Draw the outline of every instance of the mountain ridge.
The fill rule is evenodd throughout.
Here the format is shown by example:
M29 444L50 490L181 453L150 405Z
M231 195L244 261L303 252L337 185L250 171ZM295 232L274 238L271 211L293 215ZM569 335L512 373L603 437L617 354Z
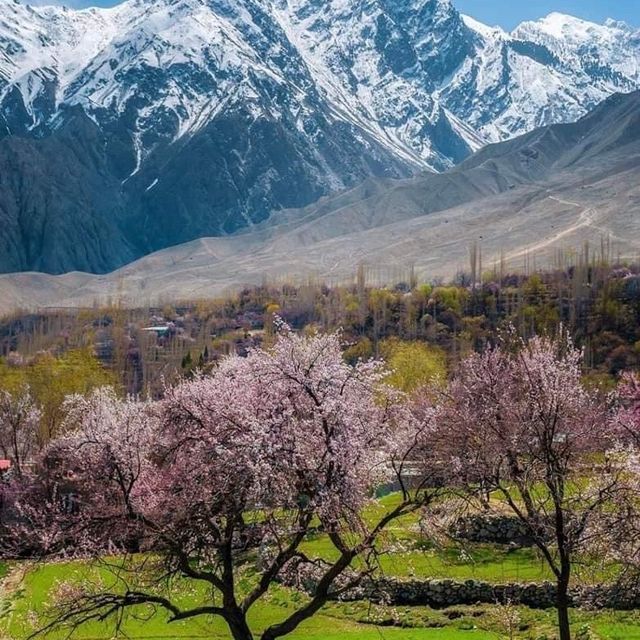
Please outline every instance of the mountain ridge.
M0 172L12 174L16 145L32 168L6 181L0 196L0 271L39 270L56 273L77 269L103 273L148 253L202 236L223 235L264 223L274 211L305 207L322 197L351 188L369 178L405 178L421 172L450 169L486 143L504 140L545 124L576 119L612 92L639 87L640 33L617 23L598 25L557 16L522 25L511 33L487 27L459 14L450 0L326 0L130 0L110 9L33 8L11 1L0 6ZM60 144L66 167L55 167L59 154L54 144ZM47 229L53 229L56 242L46 242Z

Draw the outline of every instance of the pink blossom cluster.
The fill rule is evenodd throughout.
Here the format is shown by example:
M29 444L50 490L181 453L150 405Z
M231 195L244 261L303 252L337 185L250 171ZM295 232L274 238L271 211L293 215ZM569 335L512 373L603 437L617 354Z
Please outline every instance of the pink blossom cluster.
M337 560L314 565L318 578L312 599L263 633L264 640L286 635L344 589L352 589L375 570L382 532L395 519L420 510L424 522L448 521L463 509L509 511L521 521L557 580L560 637L569 640L568 591L577 556L615 547L615 559L632 565L638 544L618 544L640 533L638 447L640 440L640 383L635 376L625 376L614 403L583 384L582 354L564 334L558 340L538 336L526 342L509 335L498 346L465 358L444 390L411 399L387 387L383 362L345 363L340 333L298 335L282 324L274 346L225 359L212 371L167 389L159 402L120 397L112 388L66 399L64 434L45 447L32 474L19 474L5 485L0 551L4 554L89 555L150 551L158 582L175 576L212 586L212 603L187 611L152 589L133 588L122 573L117 576L125 591L87 593L66 604L56 621L98 619L144 602L167 609L173 621L200 615L222 616L236 639L253 638L246 617L251 606L268 592L272 583L311 562L300 549L307 536L323 531L335 549ZM0 435L0 448L10 446L39 416L27 394L19 402L0 393L0 418L18 426ZM376 487L392 480L400 491L399 501L372 523L361 516ZM248 562L251 567L251 587L245 586Z

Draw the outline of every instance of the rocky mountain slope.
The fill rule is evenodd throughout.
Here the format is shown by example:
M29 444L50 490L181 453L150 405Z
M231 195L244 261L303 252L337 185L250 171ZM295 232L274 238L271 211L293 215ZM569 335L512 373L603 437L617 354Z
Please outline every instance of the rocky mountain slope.
M403 178L428 170L442 171L456 165L485 144L507 139L542 125L576 119L609 94L639 87L640 33L621 23L596 25L558 14L519 26L511 35L460 15L449 0L130 0L110 9L69 10L58 7L34 8L9 0L0 5L0 271L38 270L59 273L76 269L103 273L151 251L203 236L224 235L264 221L272 211L301 207L374 177Z
M267 223L228 237L206 238L154 253L108 275L70 274L62 276L29 273L0 276L0 311L47 306L83 306L120 299L124 304L136 305L219 295L247 284L260 284L264 279L303 282L312 276L330 282L350 282L360 265L366 266L370 276L382 283L393 283L406 276L411 266L420 280L452 276L459 270L468 268L468 250L474 244L480 248L486 269L501 261L515 268L556 263L560 251L568 259L590 242L593 252L604 244L612 255L636 259L640 248L640 92L613 96L575 124L550 125L515 139L487 146L456 168L442 174L429 174L405 180L370 180L349 191L325 199L301 210L280 211Z

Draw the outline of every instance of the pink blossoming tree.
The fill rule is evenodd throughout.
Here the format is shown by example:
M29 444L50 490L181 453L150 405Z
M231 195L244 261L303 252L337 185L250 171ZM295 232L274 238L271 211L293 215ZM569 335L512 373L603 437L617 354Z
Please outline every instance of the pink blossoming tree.
M626 442L640 452L640 377L634 373L625 373L622 378L618 387L617 394L619 402L619 408L616 418L616 423L620 430L621 439Z
M615 510L611 511L610 517L603 521L602 526L611 536L611 542L607 550L614 561L624 568L622 578L635 586L640 576L640 511L638 507L640 500L640 379L637 374L628 372L623 375L615 394L616 410L612 425L617 429L620 442L620 451L626 463L628 482L631 490L626 494L619 496Z
M360 517L376 486L393 474L402 480L404 462L411 459L418 448L425 450L431 428L412 419L397 394L384 386L381 365L375 361L348 366L341 355L340 335L297 336L285 327L272 350L253 350L247 358L229 357L212 373L167 390L164 400L155 404L120 400L109 390L70 400L68 420L74 431L48 448L39 475L22 494L22 522L45 535L40 547L49 552L102 556L112 553L149 551L114 567L118 587L67 585L60 589L44 629L62 626L73 628L92 620L120 620L129 607L151 607L165 610L171 622L209 615L223 619L235 640L254 639L247 614L298 561L306 561L301 544L319 530L326 534L336 551L334 562L318 564L319 578L313 596L258 635L264 640L271 640L289 634L343 589L352 588L376 567L377 540L391 521L428 505L438 490L430 489L429 469L399 501L373 524ZM190 585L203 596L200 605L189 607L166 586L177 582Z
M35 403L28 387L23 387L16 395L0 389L0 456L11 461L13 472L22 476L25 465L35 454L37 449L41 412Z
M626 489L623 467L617 455L607 453L615 446L615 432L602 404L581 383L581 354L566 337L556 341L537 336L527 343L515 341L466 358L449 387L438 410L439 449L450 461L455 474L454 483L482 508L509 511L524 524L528 534L555 576L557 588L557 605L560 640L570 640L569 595L573 567L579 554L595 543L593 536L604 531L598 524L609 512L620 493Z
M65 430L69 434L52 442L39 456L36 472L15 477L5 488L7 500L2 522L1 549L4 556L88 554L95 550L131 543L135 547L140 524L133 506L134 493L149 467L149 455L152 449L158 422L151 404L120 399L112 389L97 389L87 397L71 395L65 402L66 423Z

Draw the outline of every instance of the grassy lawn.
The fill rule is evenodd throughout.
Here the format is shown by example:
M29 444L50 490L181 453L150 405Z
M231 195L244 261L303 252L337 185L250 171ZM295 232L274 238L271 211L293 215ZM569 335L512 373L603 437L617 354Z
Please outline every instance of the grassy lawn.
M521 548L495 544L448 543L444 546L435 546L426 541L420 527L420 516L416 513L396 520L387 528L384 540L384 548L390 551L380 556L380 568L384 574L401 578L434 579L450 578L456 580L474 579L493 583L553 581L553 575L548 566L534 548ZM586 561L583 566L576 565L574 580L585 583L603 582L611 578L615 572L611 567L607 569ZM316 558L335 559L338 553L326 535L316 535L302 545L303 550L310 557ZM399 503L400 495L396 493L386 496L368 506L363 515L368 524L372 526L388 511Z
M494 545L474 545L467 548L459 547L434 548L428 549L412 548L412 543L406 540L407 550L397 550L381 556L380 561L381 569L386 575L407 578L430 578L475 579L497 583L508 581L526 581L539 582L551 578L551 573L546 564L541 561L533 549L511 549ZM335 558L338 554L326 536L319 536L303 545L304 552L310 557Z
M346 605L332 605L322 614L308 621L291 637L297 640L338 640L342 638L353 638L359 640L379 640L383 638L402 640L484 640L496 636L479 629L461 629L450 627L384 628L382 632L375 624L363 622L367 615L359 606L347 611ZM11 608L0 615L0 627L10 640L24 640L43 619L38 620L38 613L45 610L58 581L85 579L96 580L96 571L76 563L42 565L29 572L20 588L12 597ZM229 635L222 623L216 619L204 618L168 625L166 615L147 608L138 608L127 617L123 630L129 638L149 640L191 638L228 639ZM295 601L302 599L298 594L277 588L275 595L255 609L251 622L255 629L261 629L284 618L295 609ZM92 622L85 625L74 637L84 640L107 640L112 637L113 625ZM192 593L183 598L195 604L199 599L200 595ZM66 634L62 632L48 635L52 639L65 638Z
M503 625L504 609L496 606L456 607L438 611L423 607L389 607L359 603L330 603L315 617L305 623L290 637L295 640L483 640L507 638ZM394 523L385 540L390 551L380 556L381 569L387 575L403 578L449 578L462 580L472 578L489 582L526 581L538 582L550 578L549 571L533 549L484 544L436 547L426 542L420 531L418 515L410 515ZM106 568L77 562L36 565L29 568L21 582L10 576L7 582L11 587L6 594L0 594L0 640L23 640L46 621L44 614L61 582L99 583L101 588L108 588L115 578ZM125 636L135 640L230 639L226 626L218 619L202 618L167 625L167 614L145 607L129 611L122 628ZM572 616L577 640L640 640L640 613L594 613L575 611ZM251 619L252 628L258 631L284 619L302 603L306 596L296 591L275 587L268 598L254 607ZM518 640L555 640L555 612L518 608ZM176 582L167 587L172 600L186 609L211 601L203 587L184 582ZM72 636L81 640L108 640L113 637L113 623L89 622ZM304 550L308 555L330 559L336 553L327 537L320 534L305 542ZM390 495L369 507L364 516L374 523L399 497ZM46 636L52 640L68 638L67 632L57 632ZM0 578L6 573L7 567L0 564ZM243 579L248 585L252 579L248 574Z
M494 583L513 582L539 582L553 579L552 573L535 549L512 547L501 545L467 543L458 545L452 543L439 547L433 546L426 541L420 527L420 516L416 513L396 520L388 527L383 544L391 551L380 556L380 568L386 575L404 578L449 578L458 580L475 579ZM304 543L303 549L308 556L316 558L335 559L338 553L326 535L318 535ZM364 518L370 526L375 524L384 514L398 503L400 494L389 494L366 508ZM576 578L586 582L597 581L600 576L591 574L587 571L576 572Z
M506 637L500 622L503 609L491 606L459 607L436 611L425 607L386 607L360 603L329 604L320 614L303 625L291 638L295 640L338 640L344 638L358 640L486 640ZM16 640L24 640L43 619L38 617L50 601L58 581L108 579L100 570L77 563L41 565L31 569L20 586L0 612L0 637ZM128 616L123 627L127 637L138 640L171 640L208 638L214 640L229 640L228 632L218 620L204 618L168 625L165 614L140 607ZM640 613L610 612L597 613L574 611L574 628L580 640L640 640ZM256 631L282 619L302 601L303 595L277 587L270 598L255 609L251 622ZM520 628L516 636L520 640L553 640L555 620L553 611L534 611L524 608L517 608ZM113 634L113 625L89 622L74 637L83 640L109 640ZM177 596L186 604L197 604L204 594L182 588ZM60 632L46 636L54 640L61 640L67 634Z
M361 603L329 604L320 614L303 625L291 638L295 640L338 640L344 638L358 640L486 640L506 637L500 622L503 610L492 606L458 607L436 611L423 607L408 607L394 608ZM28 572L20 588L10 598L10 606L0 613L0 628L4 637L13 640L24 640L38 622L37 615L44 610L58 580L96 579L96 570L77 563L41 565ZM205 618L167 625L165 614L141 607L127 617L123 630L127 637L138 640L171 640L208 638L214 640L229 640L229 634L218 620ZM573 618L576 637L582 640L640 640L640 616L639 612L597 613L574 611ZM300 594L277 588L271 598L255 609L251 624L258 630L286 616L302 598ZM518 607L519 630L515 636L520 640L552 640L554 636L554 611L535 611ZM73 637L83 640L109 640L114 632L111 624L89 623ZM201 595L185 591L181 596L185 602L197 603ZM61 632L46 636L54 640L65 638L66 634Z

